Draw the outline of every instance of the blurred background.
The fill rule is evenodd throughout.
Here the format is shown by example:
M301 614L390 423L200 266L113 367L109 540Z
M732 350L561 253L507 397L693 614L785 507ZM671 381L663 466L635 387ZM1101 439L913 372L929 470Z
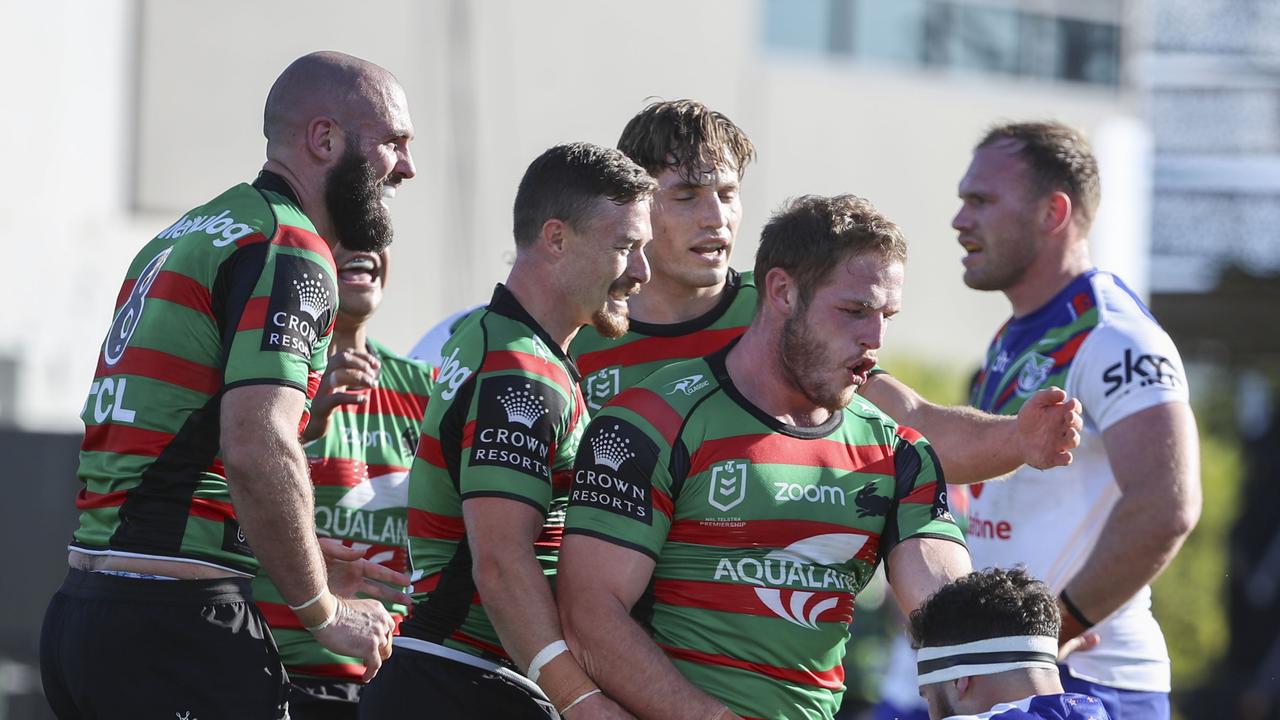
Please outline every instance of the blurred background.
M8 170L0 174L0 238L11 265L0 291L0 451L4 459L0 538L8 554L0 608L0 720L47 717L35 667L40 618L65 569L65 545L74 526L75 463L83 428L78 420L122 275L137 248L195 205L256 174L263 160L262 105L273 78L295 57L315 49L341 49L396 72L407 92L418 135L412 147L419 176L401 189L392 206L397 233L387 299L372 326L375 337L402 352L444 315L487 299L511 258L510 206L526 163L551 144L580 139L612 146L626 121L650 99L695 98L730 116L755 141L760 160L745 173L736 267L750 268L762 222L786 197L851 192L867 197L904 228L911 246L904 311L889 335L884 364L937 401L958 403L991 335L1008 314L1003 296L965 288L950 219L957 207L955 187L984 128L996 120L1056 118L1080 127L1091 136L1103 170L1103 203L1091 239L1095 261L1144 294L1186 359L1203 440L1205 508L1197 530L1155 588L1155 605L1174 659L1174 703L1181 718L1280 718L1280 334L1280 3L1275 0L480 0L309 0L190 2L147 0L0 0L0 63L5 68L0 140ZM875 700L890 626L870 592L860 599L849 663L848 718Z

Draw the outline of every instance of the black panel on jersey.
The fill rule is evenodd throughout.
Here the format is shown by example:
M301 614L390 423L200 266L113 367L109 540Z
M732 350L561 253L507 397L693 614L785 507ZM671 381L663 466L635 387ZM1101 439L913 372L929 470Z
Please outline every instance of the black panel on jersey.
M534 378L514 374L485 377L479 384L475 430L471 448L470 467L483 466L503 467L550 483L551 449L558 419L563 417L566 406L565 399L557 390Z
M659 449L650 437L630 423L616 418L606 417L591 424L581 442L575 462L569 504L607 511L651 526L653 521L652 475L658 459Z

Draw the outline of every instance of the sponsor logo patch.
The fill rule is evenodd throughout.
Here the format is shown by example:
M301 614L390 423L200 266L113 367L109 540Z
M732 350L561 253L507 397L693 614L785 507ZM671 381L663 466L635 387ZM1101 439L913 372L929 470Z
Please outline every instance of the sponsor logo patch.
M1108 388L1103 396L1109 397L1118 390L1134 384L1138 387L1146 387L1159 384L1175 388L1183 382L1172 361L1163 356L1152 354L1138 354L1131 348L1127 348L1121 361L1110 366L1104 371L1103 378Z
M793 624L818 631L820 622L842 620L841 613L830 613L838 608L841 599L830 593L851 593L856 590L853 577L839 567L851 561L867 542L867 536L850 533L834 533L814 536L797 541L784 548L771 551L763 558L721 558L712 579L755 585L755 594L762 604L777 616Z
M275 260L275 274L265 320L260 348L265 351L288 352L303 358L310 359L316 343L331 323L336 307L337 293L333 278L317 264L307 259L291 255L279 254Z
M747 489L747 473L749 462L745 460L727 460L712 466L709 485L708 501L711 506L725 513L740 504L745 500Z
M569 500L570 505L596 508L647 524L652 525L652 475L658 456L657 447L649 437L629 423L607 418L591 424L578 452Z
M544 383L523 376L505 375L486 378L480 383L477 418L470 465L504 467L550 482L549 462L555 419L563 415L566 401L559 393Z
M689 396L706 387L710 384L710 380L705 380L703 375L699 374L695 374L670 383L665 386L667 395L672 395L679 392Z

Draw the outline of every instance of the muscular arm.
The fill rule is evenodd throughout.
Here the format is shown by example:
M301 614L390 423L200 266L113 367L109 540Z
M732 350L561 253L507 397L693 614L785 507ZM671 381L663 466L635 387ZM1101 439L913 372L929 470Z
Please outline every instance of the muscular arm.
M908 616L941 586L972 571L972 565L968 551L962 544L948 540L928 537L907 539L896 546L890 553L887 566L887 578L904 616Z
M1082 424L1077 400L1067 400L1065 393L1056 389L1040 391L1027 400L1017 417L993 415L963 406L942 406L930 403L905 384L887 374L872 375L859 392L900 424L915 428L928 437L944 467L947 483L964 484L978 482L1008 473L1025 463L1041 469L1069 464L1072 458L1070 450L1079 444L1079 430Z
M1139 411L1112 425L1102 434L1110 464L1122 495L1108 517L1098 539L1079 573L1068 583L1065 592L1089 621L1100 622L1120 607L1167 566L1198 521L1201 505L1198 437L1194 417L1188 404L1174 401ZM1064 611L1062 641L1078 635L1084 629Z
M571 533L564 538L558 572L557 591L566 640L575 656L592 677L609 696L639 718L700 720L735 717L717 700L693 685L677 670L649 636L630 616L630 610L643 592L653 574L654 561L645 554L595 538Z
M299 614L305 624L319 624L332 615L332 624L314 633L317 640L330 650L363 658L367 667L365 680L371 679L390 652L390 635L394 625L382 605L375 600L342 600L327 592L324 563L315 534L313 496L306 459L297 437L297 425L305 404L304 394L295 389L278 385L247 385L228 390L221 401L220 438L222 456L232 502L246 536L263 567L290 605L300 605L319 595L321 599Z

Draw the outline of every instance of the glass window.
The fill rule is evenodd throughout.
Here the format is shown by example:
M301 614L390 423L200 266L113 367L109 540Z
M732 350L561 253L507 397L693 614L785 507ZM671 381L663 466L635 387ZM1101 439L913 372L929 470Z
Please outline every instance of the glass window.
M780 49L816 52L826 52L829 47L829 24L831 13L830 0L765 0L765 39L767 46Z
M1115 85L1119 82L1120 35L1118 27L1113 25L1062 18L1059 22L1061 42L1059 78L1098 84Z
M1019 66L1019 12L1005 8L952 5L942 37L947 66L961 69L1006 74L1016 74Z
M856 58L910 66L923 64L925 60L925 30L927 6L925 0L858 0L853 18L853 51Z

